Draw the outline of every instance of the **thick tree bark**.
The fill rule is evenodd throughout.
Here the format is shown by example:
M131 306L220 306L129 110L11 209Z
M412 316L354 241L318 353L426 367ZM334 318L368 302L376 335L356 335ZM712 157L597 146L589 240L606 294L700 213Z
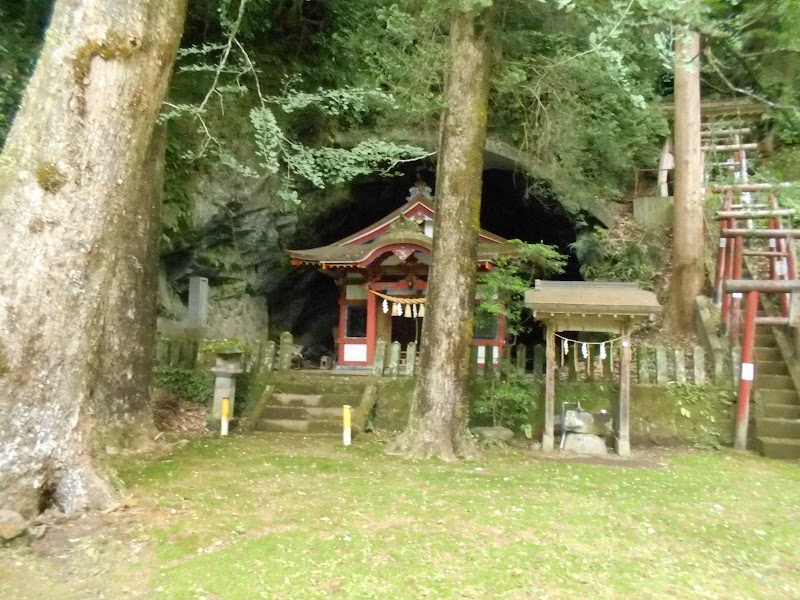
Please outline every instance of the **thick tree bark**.
M150 377L153 276L158 197L148 185L155 186L147 156L182 30L187 0L57 0L44 48L0 160L0 238L5 246L0 254L0 414L0 506L29 516L53 503L66 512L106 507L115 502L115 491L91 456L99 434L119 433L148 423L147 385Z
M694 306L696 296L702 292L705 280L704 257L703 168L701 149L700 66L699 62L700 40L698 33L685 33L676 39L674 147L675 169L674 198L672 272L666 318L667 328L679 332L694 332Z
M467 429L469 369L475 295L476 257L483 169L483 150L487 128L490 51L485 17L459 12L452 18L449 45L450 62L445 93L446 110L443 114L436 183L436 215L426 311L422 335L421 364L408 426L388 451L414 458L438 457L447 460L476 455L475 445Z

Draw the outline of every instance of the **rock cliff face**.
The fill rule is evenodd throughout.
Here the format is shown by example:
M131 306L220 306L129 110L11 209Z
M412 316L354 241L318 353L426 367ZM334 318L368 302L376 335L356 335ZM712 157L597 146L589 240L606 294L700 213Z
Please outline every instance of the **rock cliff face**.
M276 339L282 331L291 331L299 345L321 344L332 348L332 330L338 323L338 291L334 279L316 270L291 267L285 253L286 248L308 248L329 244L376 221L403 204L418 176L431 183L436 180L431 164L410 163L393 177L379 175L355 181L351 185L305 193L299 206L286 211L276 196L276 182L247 179L222 165L183 174L190 213L185 232L162 255L162 271L159 287L162 316L179 321L185 316L189 276L207 276L210 287L209 336L247 339ZM492 169L484 173L484 209L480 218L483 226L504 237L554 244L571 256L569 244L575 240L575 221L551 198L529 198L524 179L508 171ZM564 279L580 279L577 260L572 255Z

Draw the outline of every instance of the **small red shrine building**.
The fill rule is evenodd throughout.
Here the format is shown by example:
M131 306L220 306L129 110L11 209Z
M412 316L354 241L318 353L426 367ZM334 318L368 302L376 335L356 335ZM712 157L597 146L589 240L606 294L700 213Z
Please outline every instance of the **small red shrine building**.
M312 266L335 278L340 289L339 306L339 324L334 334L338 365L348 367L365 367L373 365L377 338L382 337L389 342L398 341L403 349L411 342L420 343L421 327L425 312L425 299L431 255L435 207L430 188L421 182L412 187L404 205L366 228L329 245L311 249L287 251L293 266ZM480 228L476 268L480 271L491 270L499 256L515 254L514 247L501 237ZM484 364L488 346L497 348L492 354L496 363L505 340L505 325L501 316L486 324L476 325L473 344L478 347L478 364Z

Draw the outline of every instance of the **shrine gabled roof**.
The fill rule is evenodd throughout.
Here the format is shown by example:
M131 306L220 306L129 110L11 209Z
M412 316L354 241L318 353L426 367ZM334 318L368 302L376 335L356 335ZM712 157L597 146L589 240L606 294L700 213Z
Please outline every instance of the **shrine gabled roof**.
M366 267L384 254L391 252L404 259L418 251L431 254L433 239L421 232L404 231L392 231L361 244L330 245L306 250L289 250L288 254L296 264L309 263L318 263L330 268L350 266ZM508 242L498 243L487 243L479 240L477 252L477 262L492 262L500 256L510 256L516 254L516 248Z
M544 313L551 316L562 315L596 315L617 318L628 318L632 317L645 318L662 312L662 308L653 292L641 289L637 284L609 282L576 282L544 281L536 280L534 288L526 291L524 298L525 306L534 312L535 318Z
M419 250L430 255L432 246L432 238L421 232L398 227L400 221L409 220L419 223L434 219L435 209L434 202L422 194L417 194L399 208L372 224L356 232L329 245L305 250L288 250L287 254L292 258L295 264L312 263L322 264L326 267L347 266L365 266L387 252L393 252L401 258ZM490 262L501 256L508 256L516 254L516 250L506 239L479 228L479 239L477 257L478 262Z
M402 217L410 219L427 218L433 219L435 211L435 206L432 200L421 195L417 195L416 197L378 221L354 233L331 244L331 246L363 243L387 231L392 224ZM478 237L487 242L504 243L508 240L480 228Z

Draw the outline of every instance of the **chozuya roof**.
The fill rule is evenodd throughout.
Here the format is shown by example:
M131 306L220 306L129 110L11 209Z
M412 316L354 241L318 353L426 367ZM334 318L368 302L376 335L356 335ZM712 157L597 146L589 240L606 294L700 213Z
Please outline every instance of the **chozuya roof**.
M364 268L379 259L387 253L392 253L403 261L418 251L431 255L432 239L421 231L420 225L434 218L435 206L429 195L429 189L422 184L413 187L406 204L369 226L351 235L326 246L304 250L288 250L287 254L291 257L293 265L312 264L321 264L323 268L352 267ZM508 256L516 254L516 249L505 239L480 228L477 255L478 263L492 262L500 256Z
M565 314L606 315L617 317L648 317L662 312L662 308L658 302L655 293L640 288L634 283L598 282L568 282L535 280L535 287L526 291L524 299L525 306L534 312L536 318L538 313L553 315Z

